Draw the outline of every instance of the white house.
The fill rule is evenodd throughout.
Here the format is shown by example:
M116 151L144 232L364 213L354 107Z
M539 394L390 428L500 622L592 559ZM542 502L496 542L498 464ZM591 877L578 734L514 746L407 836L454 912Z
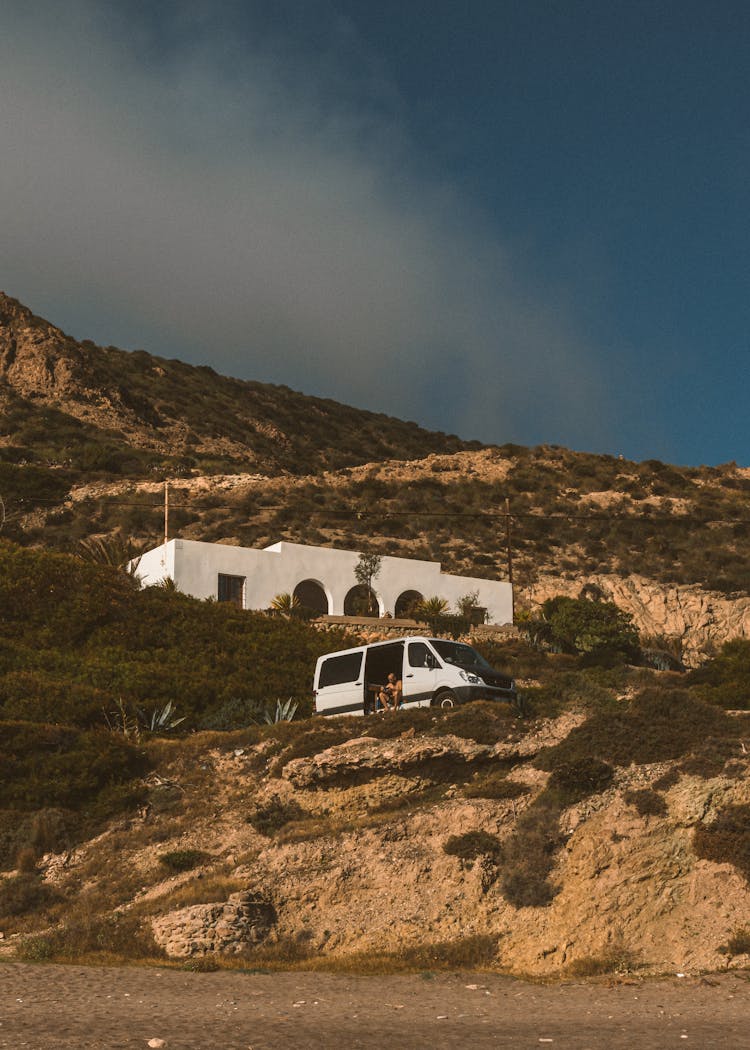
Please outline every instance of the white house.
M198 598L232 602L245 609L262 610L268 608L279 593L296 594L302 604L321 614L339 615L356 614L365 588L357 586L354 571L359 559L358 552L284 542L279 542L262 550L189 540L175 539L143 554L136 570L144 585L153 585L170 578L180 591ZM469 593L477 593L479 606L485 609L488 623L501 625L512 622L512 587L509 583L442 573L439 563L383 555L380 570L371 584L379 615L403 616L417 599L438 596L445 599L450 609L455 610L458 600Z

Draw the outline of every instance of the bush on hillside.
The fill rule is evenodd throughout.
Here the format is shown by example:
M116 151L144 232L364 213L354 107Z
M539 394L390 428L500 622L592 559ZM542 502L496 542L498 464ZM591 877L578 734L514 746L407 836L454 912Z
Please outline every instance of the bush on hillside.
M59 894L37 874L23 873L17 875L0 879L0 920L18 916L43 908L59 900Z
M562 806L572 805L591 795L600 793L610 786L614 777L614 771L608 763L592 757L588 757L556 765L549 779L546 791L551 796L556 796Z
M583 656L591 663L610 664L621 662L635 662L639 654L639 637L630 615L622 611L612 602L596 601L558 596L547 600L542 604L540 616L528 622L527 627L530 637L538 644L542 643L560 651Z
M565 841L559 829L559 806L543 793L518 819L513 833L502 846L500 884L501 890L506 900L516 908L529 907L545 907L551 903L557 891L549 877L553 867L556 854Z
M501 800L514 800L530 793L530 788L525 784L508 778L503 771L495 771L484 776L479 776L463 788L463 795L468 798L477 798Z
M159 862L170 871L176 873L186 872L206 863L211 859L211 855L204 851L196 849L185 849L181 850L170 851L159 856Z
M106 732L20 722L1 722L0 729L3 745L0 755L0 795L6 808L26 812L52 807L79 811L104 816L139 793L134 782L149 768L145 754L120 737Z
M734 639L724 643L719 653L689 675L689 684L699 696L708 702L727 709L746 710L750 708L750 639Z
M103 726L103 714L110 702L108 693L84 683L77 683L62 676L54 676L40 670L32 671L10 671L0 677L0 716L8 720L23 720L41 723L74 725L85 727Z
M670 760L697 753L705 746L720 747L727 758L736 752L738 736L743 732L742 727L728 715L694 697L686 690L671 690L654 687L642 691L630 705L620 705L597 711L560 743L543 751L535 761L539 768L552 771L562 765L596 758L616 766L624 766Z
M321 632L304 623L272 618L221 604L201 601L159 588L137 589L132 580L114 567L91 565L69 556L22 549L0 542L0 606L4 611L3 637L0 641L0 717L85 726L104 724L103 712L121 700L127 709L160 710L170 701L177 705L177 717L185 717L184 730L207 728L231 729L244 726L255 710L262 710L275 696L295 697L303 714L311 708L310 694L315 661L320 654L347 647L353 640L342 631Z
M750 805L734 805L726 808L719 813L715 821L710 824L699 824L694 831L693 848L697 856L718 863L730 863L742 874L746 881L750 884Z

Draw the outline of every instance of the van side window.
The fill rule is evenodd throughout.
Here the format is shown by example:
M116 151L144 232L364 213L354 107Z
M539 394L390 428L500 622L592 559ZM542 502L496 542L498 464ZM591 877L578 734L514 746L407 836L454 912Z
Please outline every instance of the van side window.
M438 665L432 653L424 643L416 642L408 645L408 661L410 666L414 668L424 668L433 669Z
M355 682L359 675L362 663L363 652L357 652L333 657L324 661L321 667L319 679L318 688L346 683Z

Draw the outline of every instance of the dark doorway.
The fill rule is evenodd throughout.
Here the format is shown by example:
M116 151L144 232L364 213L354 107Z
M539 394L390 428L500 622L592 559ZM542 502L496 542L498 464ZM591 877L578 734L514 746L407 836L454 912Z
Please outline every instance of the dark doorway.
M344 603L344 615L351 616L379 616L378 602L372 589L363 584L358 584L347 593Z
M317 582L313 580L303 580L294 589L293 595L304 609L309 611L316 615L325 615L329 613L329 605L327 596L322 586Z
M416 605L423 600L423 595L419 592L415 590L406 590L400 594L395 604L395 618L409 618L414 616L414 610Z

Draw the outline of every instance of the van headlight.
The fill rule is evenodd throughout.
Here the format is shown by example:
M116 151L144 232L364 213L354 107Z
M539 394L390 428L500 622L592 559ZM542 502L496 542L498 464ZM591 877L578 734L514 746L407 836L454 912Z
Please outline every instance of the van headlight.
M483 684L481 678L474 674L465 672L464 670L459 670L459 674L462 679L472 684Z

